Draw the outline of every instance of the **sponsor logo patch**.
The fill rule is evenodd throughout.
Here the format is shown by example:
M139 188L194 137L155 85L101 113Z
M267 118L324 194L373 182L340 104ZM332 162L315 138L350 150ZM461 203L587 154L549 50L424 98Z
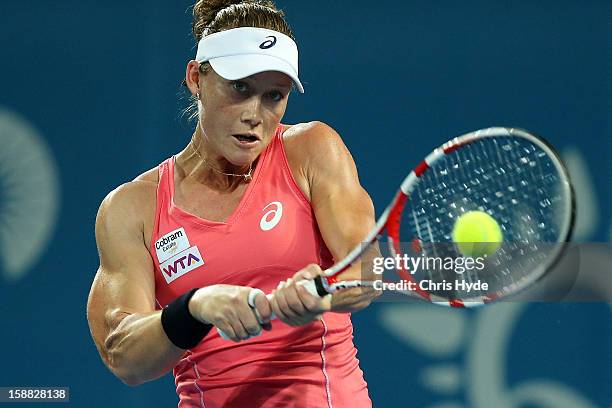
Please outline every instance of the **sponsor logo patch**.
M282 217L283 213L283 206L281 202L275 201L265 206L263 210L264 211L269 208L273 207L265 213L260 220L260 227L262 231L268 231L274 228L280 221Z
M155 248L159 264L163 263L170 258L190 247L190 244L184 229L182 227L178 229L167 233L155 242Z
M200 266L204 265L204 261L197 246L193 246L169 259L160 265L160 268L163 276L168 284L180 277Z

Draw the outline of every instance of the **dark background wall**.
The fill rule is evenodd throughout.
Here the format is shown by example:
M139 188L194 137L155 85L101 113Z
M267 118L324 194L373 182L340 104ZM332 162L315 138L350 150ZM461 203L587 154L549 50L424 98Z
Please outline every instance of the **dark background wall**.
M0 311L3 318L0 342L0 386L70 386L72 406L173 406L177 401L171 376L133 389L124 385L104 367L91 340L85 317L86 297L98 264L92 226L99 203L109 191L178 151L189 141L193 126L181 118L180 83L188 60L196 53L190 33L189 1L124 2L3 0L0 4ZM279 1L293 26L300 48L300 70L307 94L292 94L284 123L323 120L337 129L354 155L363 184L381 212L404 173L435 146L464 132L493 125L522 126L546 137L561 151L576 185L579 206L576 240L586 242L612 241L612 201L610 152L612 147L612 3L608 1L367 1ZM608 407L612 405L611 309L608 303L501 304L475 311L448 310L423 303L397 304L379 303L353 316L359 354L375 407ZM581 259L586 270L612 273L610 247L600 245Z

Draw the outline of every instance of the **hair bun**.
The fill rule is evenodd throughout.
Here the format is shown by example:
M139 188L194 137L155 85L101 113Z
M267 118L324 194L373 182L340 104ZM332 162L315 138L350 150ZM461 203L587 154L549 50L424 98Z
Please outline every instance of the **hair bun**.
M256 4L274 9L276 9L274 2L270 0L263 0L259 1L255 0L198 0L193 7L193 23L192 28L194 36L197 42L201 39L205 29L212 24L217 14L222 10L236 4Z

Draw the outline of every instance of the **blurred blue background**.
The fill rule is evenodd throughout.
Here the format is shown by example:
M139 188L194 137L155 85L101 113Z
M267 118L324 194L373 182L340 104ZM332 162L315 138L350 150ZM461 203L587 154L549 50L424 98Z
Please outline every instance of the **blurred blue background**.
M0 308L3 318L0 345L0 386L70 386L72 406L176 406L177 400L171 375L133 389L124 385L104 367L90 337L85 315L87 295L98 264L93 227L98 204L110 190L179 151L190 139L193 126L179 116L185 104L180 85L187 61L196 53L190 33L190 1L64 1L3 0L0 6ZM277 1L285 11L300 45L300 72L307 94L291 96L284 123L323 120L339 131L355 158L362 182L381 212L403 175L436 145L465 132L495 124L526 128L544 136L558 147L570 170L578 195L577 241L611 242L612 58L612 1L376 1L316 1ZM612 329L610 304L500 304L475 311L448 310L423 303L400 304L378 303L353 316L359 355L375 407L481 408L488 407L612 407ZM584 267L604 275L612 272L610 246L599 246L583 257Z

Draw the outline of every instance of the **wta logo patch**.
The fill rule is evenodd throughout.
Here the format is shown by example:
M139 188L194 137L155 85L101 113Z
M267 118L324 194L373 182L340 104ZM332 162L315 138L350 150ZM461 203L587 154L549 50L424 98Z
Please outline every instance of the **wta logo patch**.
M169 284L175 280L200 266L204 265L204 261L197 246L193 246L171 258L159 266L165 280Z

